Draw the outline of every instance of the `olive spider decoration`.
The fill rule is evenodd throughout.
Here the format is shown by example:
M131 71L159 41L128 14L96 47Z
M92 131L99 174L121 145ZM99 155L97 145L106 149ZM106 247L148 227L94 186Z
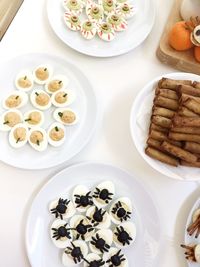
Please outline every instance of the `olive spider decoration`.
M105 201L106 205L107 204L112 200L113 193L110 193L107 188L106 190L105 188L100 190L97 186L95 189L97 191L94 191L93 196L94 198L98 198L104 201Z
M123 254L120 255L121 251L120 249L117 253L112 256L111 257L110 259L105 262L108 263L109 263L109 267L120 266L122 262L126 260L127 259L125 259Z
M117 236L117 240L125 246L126 244L129 245L130 245L131 242L129 242L133 240L133 239L124 228L123 226L120 226L116 228L117 232L113 233Z
M53 215L54 213L56 218L60 217L60 219L63 219L63 213L64 215L66 211L70 202L70 200L66 199L59 198L58 203L56 207L50 210L50 211Z
M77 231L76 239L79 239L81 237L82 240L85 240L85 234L94 230L94 229L91 224L90 226L89 224L87 225L83 223L84 219L82 219L75 228L71 228L71 230L73 230Z
M90 262L86 259L84 257L84 261L88 264L88 267L99 267L104 266L105 263L106 262L101 259L99 260L94 260Z
M91 192L90 190L86 195L80 195L76 194L74 195L75 199L75 203L77 204L76 208L82 207L86 208L85 207L93 205L92 197L91 194L90 196Z
M69 255L70 254L73 259L74 263L76 264L81 262L83 258L83 255L80 247L74 245L72 241L71 243L72 247L67 247L65 251L65 253Z
M130 217L131 212L127 211L122 205L121 201L118 201L113 208L111 212L117 216L120 220L122 222L127 220L131 218Z
M96 237L92 237L92 239L91 244L95 246L95 247L101 251L101 253L108 252L110 248L110 247L102 237L101 239L99 235L97 232Z
M65 224L64 225L57 228L52 228L53 232L53 234L52 238L56 238L54 239L59 240L60 238L64 238L65 237L69 239L71 239L72 238L70 234L70 228L65 227L67 226L67 223Z
M103 220L103 218L106 212L107 211L103 211L101 207L99 210L96 206L95 209L95 210L92 216L92 218L88 216L87 217L91 222L95 228L99 223L101 223Z

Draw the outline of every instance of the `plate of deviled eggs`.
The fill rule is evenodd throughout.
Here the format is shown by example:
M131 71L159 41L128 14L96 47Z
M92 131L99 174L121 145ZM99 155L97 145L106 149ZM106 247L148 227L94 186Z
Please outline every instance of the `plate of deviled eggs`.
M72 64L58 57L44 54L28 54L14 58L0 66L1 73L0 82L0 135L1 141L0 160L15 167L30 169L39 169L52 167L62 163L68 160L77 154L84 146L88 142L94 131L97 119L97 110L96 99L91 84L81 71Z
M132 267L136 266L153 267L159 266L159 250L162 246L162 234L160 218L157 208L148 190L139 183L136 177L119 168L110 165L99 163L88 162L71 166L58 173L47 182L36 196L30 208L26 228L26 246L28 257L32 267L64 267L78 266L83 267L98 267L102 266L107 267Z

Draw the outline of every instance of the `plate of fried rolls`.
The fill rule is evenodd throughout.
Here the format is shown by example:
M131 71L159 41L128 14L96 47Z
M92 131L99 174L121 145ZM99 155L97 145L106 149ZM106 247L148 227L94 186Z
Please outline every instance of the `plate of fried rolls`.
M145 86L140 92L136 98L132 107L130 121L131 134L136 147L139 152L148 164L161 173L175 179L195 180L200 179L200 106L200 76L188 73L171 73L154 79Z

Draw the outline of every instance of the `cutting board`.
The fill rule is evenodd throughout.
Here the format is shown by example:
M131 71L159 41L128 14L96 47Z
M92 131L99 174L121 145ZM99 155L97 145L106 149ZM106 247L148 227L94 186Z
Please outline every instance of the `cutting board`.
M172 27L176 22L181 20L180 13L179 13L182 0L175 0L170 14L163 32L158 49L157 50L157 56L160 60L160 61L173 67L176 69L186 72L190 72L192 73L199 74L200 76L200 63L198 63L195 59L193 55L193 49L191 49L187 51L179 52L170 47L168 43L168 38L169 32Z

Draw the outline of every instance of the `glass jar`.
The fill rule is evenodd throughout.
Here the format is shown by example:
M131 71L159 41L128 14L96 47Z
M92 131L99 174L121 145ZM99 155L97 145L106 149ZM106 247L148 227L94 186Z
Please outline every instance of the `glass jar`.
M193 17L199 16L200 18L200 0L183 0L181 6L180 12L182 19L186 21L190 20L191 15Z

